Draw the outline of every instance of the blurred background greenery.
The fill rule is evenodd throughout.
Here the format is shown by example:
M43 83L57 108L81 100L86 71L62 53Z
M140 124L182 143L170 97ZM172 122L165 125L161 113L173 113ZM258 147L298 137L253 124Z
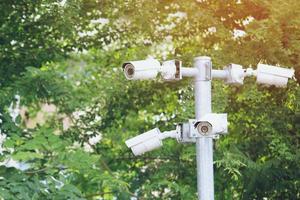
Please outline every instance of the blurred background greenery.
M121 62L153 56L161 60L176 58L183 60L185 66L191 66L192 57L203 55L211 56L215 68L221 68L230 62L255 67L259 62L292 67L296 70L296 79L289 82L287 88L262 87L255 84L255 79L247 80L243 86L227 86L218 80L213 83L213 112L228 112L230 124L228 135L217 140L214 146L215 199L300 199L300 91L299 87L300 73L300 4L298 0L151 0L0 0L0 199L185 199L196 199L196 179L195 146L178 144L174 141L166 141L163 148L135 158L124 143L126 139L157 126L164 130L173 128L175 123L194 117L192 79L174 83L164 83L159 79L152 81L126 81L120 68Z

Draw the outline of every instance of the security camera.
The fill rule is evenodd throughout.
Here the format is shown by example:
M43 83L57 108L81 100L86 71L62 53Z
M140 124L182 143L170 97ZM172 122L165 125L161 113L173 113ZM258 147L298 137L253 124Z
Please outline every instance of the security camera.
M256 73L257 79L257 83L268 85L274 85L278 87L284 87L287 85L288 79L293 77L294 73L294 69L290 69L279 67L263 64L258 64Z
M122 66L125 76L128 80L139 80L154 79L157 75L160 69L160 62L155 59L151 59L153 58L144 60L136 61L132 61L124 63Z
M198 133L202 136L207 136L219 134L226 134L228 131L228 127L227 129L228 124L227 119L227 114L222 114L210 113L201 118L200 120L194 123L194 127Z
M131 148L132 151L135 156L140 155L144 153L160 147L162 146L162 142L160 138L159 139L160 130L157 128L156 128L149 131L130 139L125 142L128 147Z
M127 146L127 147L131 148L132 151L135 156L143 154L149 151L151 151L160 147L163 145L162 140L166 138L172 137L173 138L178 138L179 136L177 130L169 131L168 131L161 133L159 129L158 128L154 128L154 129L137 136L126 141L125 142Z
M181 69L182 65L182 62L178 60L170 60L162 63L161 72L162 78L165 80L178 80L182 79Z
M204 136L206 136L212 134L212 124L207 121L199 121L195 123L195 128L197 129L198 133L199 133Z

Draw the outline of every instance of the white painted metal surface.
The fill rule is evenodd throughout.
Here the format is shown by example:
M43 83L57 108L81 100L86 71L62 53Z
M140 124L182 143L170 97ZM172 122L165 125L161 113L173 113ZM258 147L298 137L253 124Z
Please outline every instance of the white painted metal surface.
M256 73L257 79L257 83L268 85L274 85L278 87L285 87L287 84L289 78L293 78L292 77L294 74L294 69L290 69L284 68L268 65L262 64L258 64Z
M161 133L159 129L155 128L151 130L125 141L127 147L131 148L132 151L135 156L140 155L158 148L162 146L163 145L162 140L168 138L177 138L178 134L176 130L170 131L168 131Z
M225 70L216 70L212 69L212 78L215 79L213 78L220 79L226 79L228 76L228 72Z
M197 183L198 199L205 200L214 200L214 191L213 168L213 139L208 137L201 137L197 138L196 145L197 172ZM208 70L211 70L211 59L208 57L197 57L194 61L194 66L199 72L195 77L195 112L196 120L199 120L207 114L211 112L211 80L206 75L209 73Z
M182 76L185 77L192 77L196 76L196 75L198 72L199 71L195 68L191 68L183 67L181 69L182 72Z
M243 84L243 82L245 75L245 71L241 65L233 64L234 63L230 64L224 69L227 71L227 75L226 82L228 84Z
M214 135L217 134L224 134L228 132L228 128L227 115L226 113L209 113L211 114L207 114L198 121L202 122L206 122L205 121L211 124L212 128L212 130L210 134Z
M138 61L131 61L123 64L123 68L125 76L128 80L139 80L154 79L157 75L159 71L161 66L159 61L151 58L151 59L142 60Z
M171 60L163 62L160 71L163 79L167 81L178 80L182 79L181 68L181 64L182 62L178 60Z

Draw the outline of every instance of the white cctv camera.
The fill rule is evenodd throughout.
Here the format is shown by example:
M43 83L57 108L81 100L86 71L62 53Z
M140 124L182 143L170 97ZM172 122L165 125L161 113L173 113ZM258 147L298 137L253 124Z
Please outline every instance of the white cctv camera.
M160 134L160 132L158 128L156 128L130 139L125 142L127 146L127 147L131 148L132 151L135 156L140 155L147 152L158 148L162 146L162 142L159 136Z
M132 151L135 156L140 155L146 152L153 150L162 146L162 142L160 136L160 130L157 128L156 128L149 131L130 139L125 142L128 147L131 148Z
M229 131L228 130L227 114L222 114L210 113L201 118L201 119L194 124L194 126L197 132L200 133L201 136L207 136L219 134L225 134Z
M278 87L284 87L287 85L288 79L293 77L294 73L294 69L290 69L284 68L268 65L262 64L258 64L256 73L257 79L257 83L268 85L274 85Z
M160 69L160 62L155 59L150 58L150 59L143 60L137 61L132 61L124 63L122 66L125 76L128 80L139 80L154 79L157 75Z
M170 60L162 63L161 72L162 78L165 80L178 80L182 79L181 69L182 65L182 62L178 60Z
M154 128L154 129L137 136L126 141L125 140L126 145L130 148L135 156L143 154L147 152L158 148L162 146L163 145L162 140L168 138L175 138L179 140L180 135L177 129L175 130L170 131L166 131L162 133L160 131L158 128Z

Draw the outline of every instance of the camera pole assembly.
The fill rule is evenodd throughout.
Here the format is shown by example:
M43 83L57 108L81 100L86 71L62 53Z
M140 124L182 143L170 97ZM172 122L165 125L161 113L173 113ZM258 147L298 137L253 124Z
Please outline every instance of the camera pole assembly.
M256 71L251 68L245 69L240 65L234 64L230 64L222 70L213 70L212 65L211 58L204 56L194 58L193 68L182 67L181 61L175 60L166 61L161 64L156 59L151 59L127 62L123 64L123 70L126 78L130 80L137 80L154 79L160 71L163 80L179 80L183 77L194 77L195 105L195 119L190 119L185 123L178 124L176 130L168 131L162 133L156 128L130 139L125 142L128 147L132 150L133 154L137 156L149 151L153 150L162 146L162 140L168 138L176 138L178 142L185 143L196 143L197 179L198 200L214 200L213 156L213 139L218 139L220 135L227 134L227 114L222 114L212 113L211 104L211 80L215 78L222 79L228 84L242 84L245 77L253 75L257 77L257 82L266 85L274 85L280 87L285 87L289 79L294 75L294 70L290 69L267 65L262 64L258 64Z

